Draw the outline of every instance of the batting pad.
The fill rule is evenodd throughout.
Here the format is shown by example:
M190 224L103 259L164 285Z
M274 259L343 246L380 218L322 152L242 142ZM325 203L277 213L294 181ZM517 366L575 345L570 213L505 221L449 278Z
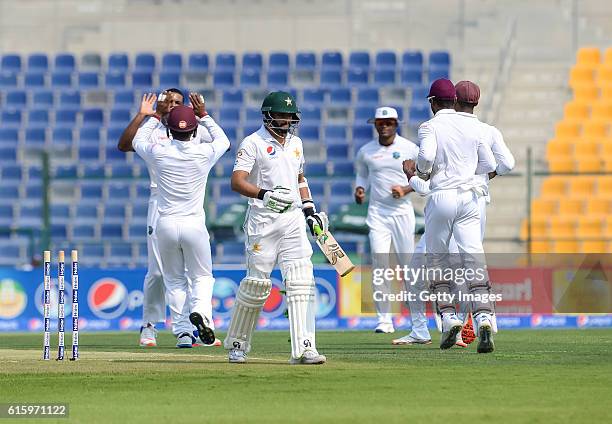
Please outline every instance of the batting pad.
M281 270L284 275L289 317L291 342L292 357L297 359L301 357L306 348L316 349L315 340L315 317L316 313L315 296L315 287L313 271L313 265L309 259L303 259L289 262L281 264Z
M246 352L250 351L252 335L256 325L258 317L263 306L271 291L272 284L269 279L260 279L249 277L245 277L240 283L232 313L230 324L224 343L226 349L238 348Z

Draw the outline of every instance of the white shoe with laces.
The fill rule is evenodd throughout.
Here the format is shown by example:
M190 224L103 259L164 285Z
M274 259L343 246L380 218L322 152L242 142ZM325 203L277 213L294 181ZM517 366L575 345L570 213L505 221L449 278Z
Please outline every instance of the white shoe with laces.
M383 333L388 334L396 332L392 323L379 323L375 329L375 333Z
M442 315L442 335L440 343L440 349L448 349L455 345L457 338L457 334L459 334L462 328L462 321L453 313L446 313Z
M235 348L234 348L229 351L228 359L230 363L246 363L247 361L247 356L246 351Z
M291 358L289 362L292 365L315 365L324 364L326 361L326 356L319 354L316 350L312 349L306 349L300 358Z
M410 335L407 335L397 339L394 339L392 342L393 345L414 345L419 344L424 345L428 345L432 343L431 339L419 339L415 338Z
M157 346L156 338L157 334L157 331L152 323L148 322L146 325L141 327L140 332L140 340L139 345L143 347L153 347Z
M183 332L177 336L177 342L176 347L179 348L192 348L195 341L195 339L191 334L187 332Z

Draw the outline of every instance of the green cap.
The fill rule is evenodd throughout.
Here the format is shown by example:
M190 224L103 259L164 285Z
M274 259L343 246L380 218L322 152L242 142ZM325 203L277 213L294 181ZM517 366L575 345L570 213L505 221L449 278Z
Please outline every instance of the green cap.
M270 112L289 113L296 114L300 112L297 106L295 98L289 93L282 91L276 91L268 94L262 103L261 112Z

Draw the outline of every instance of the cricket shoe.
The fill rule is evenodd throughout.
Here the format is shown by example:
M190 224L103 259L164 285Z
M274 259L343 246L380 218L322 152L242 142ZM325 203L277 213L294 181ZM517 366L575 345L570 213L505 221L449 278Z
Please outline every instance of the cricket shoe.
M491 319L491 315L486 313L482 313L473 318L478 328L479 340L477 348L477 353L490 353L494 351L494 345L492 328Z
M204 317L198 312L192 312L189 317L190 321L196 328L198 332L198 336L204 345L214 345L216 338L213 329L209 327L210 324L208 318Z
M198 343L196 339L196 341L193 345L193 347L218 347L222 346L222 341L216 338L213 344L208 344Z
M229 351L228 359L230 364L231 363L246 363L247 361L247 355L245 351L240 349L234 348Z
M405 336L397 339L392 340L392 345L428 345L432 343L431 339L418 339L408 335Z
M458 319L455 313L446 313L442 315L442 330L443 330L440 343L440 349L448 349L454 346L457 339L457 334L459 334L462 328L462 321Z
M465 323L461 332L461 338L463 342L469 345L470 344L475 340L476 336L474 332L473 323L471 315L468 315L468 321Z
M157 331L152 323L148 322L146 326L142 326L140 330L140 338L139 345L143 347L153 347L157 346L156 338L157 334Z
M191 348L193 347L193 343L195 340L191 334L187 332L182 332L184 333L179 334L177 338L177 342L176 347L179 348Z
M388 333L386 334L394 333L395 331L393 324L389 323L379 323L375 329L375 333Z
M303 353L301 357L297 358L291 358L288 362L292 365L315 365L324 364L326 361L326 356L319 354L316 350L312 349L306 349Z

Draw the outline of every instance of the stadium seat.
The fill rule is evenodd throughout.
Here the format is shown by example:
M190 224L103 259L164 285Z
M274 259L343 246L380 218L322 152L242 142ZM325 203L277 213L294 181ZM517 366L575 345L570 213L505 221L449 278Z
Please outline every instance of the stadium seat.
M80 109L81 103L81 95L80 91L76 90L68 90L66 91L60 91L59 102L59 107L66 110L69 109Z
M421 85L423 82L423 75L421 69L406 68L408 69L402 69L400 79L401 83L407 85Z
M305 105L300 109L301 113L301 119L302 121L312 125L319 125L321 118L321 108L317 106L309 105Z
M233 71L221 70L215 70L213 77L213 83L216 87L227 88L234 88L234 76Z
M121 72L112 71L114 72L108 72L105 76L105 87L108 89L113 89L122 88L126 87L126 81L125 74Z
M313 70L316 68L317 64L316 54L312 52L298 52L296 54L295 65L296 69L301 70Z
M46 132L44 128L36 127L29 127L25 129L24 140L26 146L32 147L36 146L37 147L41 147L45 144L46 140Z
M557 239L568 239L576 237L577 222L576 217L572 216L555 216L548 218L550 219L549 228L549 233Z
M21 180L23 174L20 165L13 165L7 164L9 165L3 165L0 169L1 176L1 180L5 182L9 181L13 181L18 182Z
M255 88L261 86L261 74L259 70L252 68L248 69L243 69L240 76L240 83L242 87L251 88Z
M110 115L109 124L112 124L114 126L123 126L128 124L132 118L130 110L126 108L115 108L111 110Z
M544 198L558 199L564 196L567 192L567 182L565 177L559 176L552 176L547 178L542 182L541 191L541 197Z
M71 146L73 142L74 137L72 128L65 127L63 128L54 128L52 133L51 144L54 146Z
M240 109L235 107L225 107L220 109L220 122L222 122L225 126L225 123L229 121L230 122L235 121L233 122L238 123L240 120Z
M607 244L605 241L595 240L585 240L580 242L579 249L580 253L607 253Z
M343 145L339 144L337 145L330 145L326 147L327 159L332 161L337 160L347 160L349 151L348 149L348 145Z
M233 105L241 105L244 101L243 91L238 88L231 88L223 91L222 101L224 106Z
M78 76L78 85L80 89L90 89L99 87L99 77L98 73L94 72L80 72Z
M79 142L81 145L86 144L97 146L100 141L100 128L82 128L79 132Z
M564 119L571 120L578 120L587 119L590 115L590 110L591 106L589 102L577 101L571 101L566 103L564 107Z
M591 67L577 66L570 69L569 83L570 87L573 87L583 85L595 85L595 70Z
M61 179L76 179L78 176L78 170L76 165L72 164L73 165L58 165L55 169L53 173L54 178Z
M373 125L363 124L357 124L352 127L352 138L354 143L364 144L362 143L366 142L370 142L373 138Z
M331 51L327 51L322 53L321 60L321 65L322 69L332 70L330 69L340 70L343 65L343 60L341 52Z
M325 128L324 137L324 141L329 144L334 144L339 142L344 143L347 141L346 126L340 125L330 125Z
M51 74L51 87L54 89L68 88L72 87L72 76L70 72L56 71Z
M590 239L594 239L601 238L603 234L605 221L601 216L587 216L578 217L577 233L580 238Z
M179 72L172 70L163 70L159 75L159 85L162 87L176 87L181 85L180 82L181 76Z
M199 71L208 72L209 68L209 57L207 53L191 53L188 58L188 69L191 71Z
M587 198L591 196L597 192L595 190L598 180L597 178L590 176L575 176L569 180L569 185L566 181L566 185L568 185L568 192L573 196L578 196L582 198Z
M412 104L409 110L409 114L408 121L409 125L415 127L419 126L423 122L429 120L431 116L431 110L428 104Z
M359 87L367 86L369 81L369 76L368 71L358 68L349 68L347 72L346 83L349 87L356 86L361 86Z
M358 124L361 123L365 124L368 120L374 117L376 108L372 106L357 106L354 110L354 122Z
M216 54L215 59L215 72L222 70L228 72L228 71L233 73L236 66L236 56L234 53L222 52Z
M583 213L585 208L585 203L581 200L563 198L558 201L558 214L565 216L577 216Z
M450 54L446 51L430 51L428 62L430 67L437 65L449 67L450 65Z
M89 52L91 53L86 53L81 57L80 64L80 69L84 71L99 71L102 67L102 59L99 53L95 53Z
M303 104L307 104L320 105L324 103L325 97L325 90L318 88L305 88L302 92L302 100L301 98Z
M22 107L26 105L27 101L27 96L25 90L6 90L4 98L4 107Z
M182 55L179 53L171 53L169 52L162 55L162 60L161 67L163 71L179 72L181 71L183 62L182 61Z
M24 75L24 87L31 89L43 88L46 84L45 79L45 74L41 73L35 73L29 72Z
M329 89L330 88L334 88L340 86L342 82L342 76L340 70L322 70L320 76L320 83L321 87Z
M108 62L108 72L124 73L128 70L129 66L129 61L127 53L113 53L109 55Z
M428 73L428 80L430 83L438 79L443 78L449 79L450 77L450 69L447 67L443 66L437 67L439 66L430 66Z
M349 54L349 68L360 69L367 72L370 67L370 54L365 51L354 51Z
M150 53L139 53L135 55L135 60L134 71L137 72L148 73L152 73L156 68L156 58L154 54Z
M422 70L423 66L423 56L422 52L418 51L407 51L402 54L402 69L407 69L409 68Z
M591 113L591 119L596 121L600 121L611 122L612 120L612 102L609 100L603 100L605 101L600 101L592 104Z
M378 86L387 86L396 84L396 74L394 69L377 69L374 73L374 84Z
M48 109L33 109L28 112L28 127L48 127L50 122Z
M561 241L556 239L553 243L552 253L563 253L567 254L572 253L579 253L579 245L577 241L573 241L565 240Z
M601 53L598 47L583 47L578 49L577 55L577 64L588 65L596 65L600 63L601 59Z
M54 70L64 72L73 72L75 69L75 55L68 53L60 53L55 56L54 63Z
M15 54L6 54L2 56L0 63L0 71L9 71L13 73L17 73L21 72L22 68L22 64L21 57Z
M576 138L580 135L581 129L581 122L574 120L568 121L570 120L565 120L558 122L555 126L555 138Z
M2 142L2 144L6 144L10 145L13 144L17 144L19 140L19 132L18 128L6 128L2 127L1 129L0 127L0 142ZM14 149L14 146L10 146L13 147Z
M261 53L255 52L247 52L242 55L242 69L253 69L261 72L263 65L263 58Z
M549 172L554 173L571 173L576 172L577 165L575 160L569 156L553 156L547 156L548 162L548 166Z
M148 89L153 86L153 81L152 74L146 71L135 71L132 75L132 87L142 89Z
M58 109L55 113L55 126L61 126L73 128L76 127L77 111L74 109Z
M17 128L21 126L22 122L22 114L20 110L14 109L5 109L0 112L0 124L4 128L14 127Z
M593 102L598 98L600 93L600 89L596 86L591 83L576 85L572 87L575 100Z
M0 73L0 89L5 89L16 88L18 83L17 78L17 73L7 72L4 71Z
M306 141L318 141L320 138L320 131L318 125L300 125L299 130L299 137Z
M317 162L306 162L305 167L305 174L308 178L313 177L322 177L327 176L327 163L325 162L321 163Z
M334 176L338 176L353 177L355 174L353 163L344 161L346 162L334 162L333 167L333 174Z
M29 73L33 71L38 72L44 72L48 71L49 63L48 56L44 53L35 53L29 55L27 61L27 69Z
M285 52L273 52L269 54L268 65L268 69L271 70L288 71L290 64L289 58L289 54Z
M309 188L313 199L322 199L325 195L325 183L322 181L313 181L309 182Z
M585 121L582 127L582 131L581 136L587 138L603 138L608 136L610 123L608 119L590 119L592 120Z
M96 146L80 146L79 149L78 154L78 158L83 161L97 161L100 159L99 152L99 148Z
M335 106L346 105L346 106L350 105L352 101L352 97L351 90L346 87L336 87L330 89L328 93L328 104Z
M104 113L102 109L96 108L92 108L90 109L86 109L82 111L82 125L85 127L99 127L103 126L104 122Z
M114 91L113 102L114 106L131 107L134 103L134 93L132 89L127 90L118 90Z
M386 69L395 70L397 63L397 58L395 52L391 51L381 51L376 54L375 64L376 70L381 70Z
M288 81L289 79L287 70L280 69L280 70L276 69L272 69L268 71L267 78L267 83L268 87L273 87L280 88L284 87L288 85Z

